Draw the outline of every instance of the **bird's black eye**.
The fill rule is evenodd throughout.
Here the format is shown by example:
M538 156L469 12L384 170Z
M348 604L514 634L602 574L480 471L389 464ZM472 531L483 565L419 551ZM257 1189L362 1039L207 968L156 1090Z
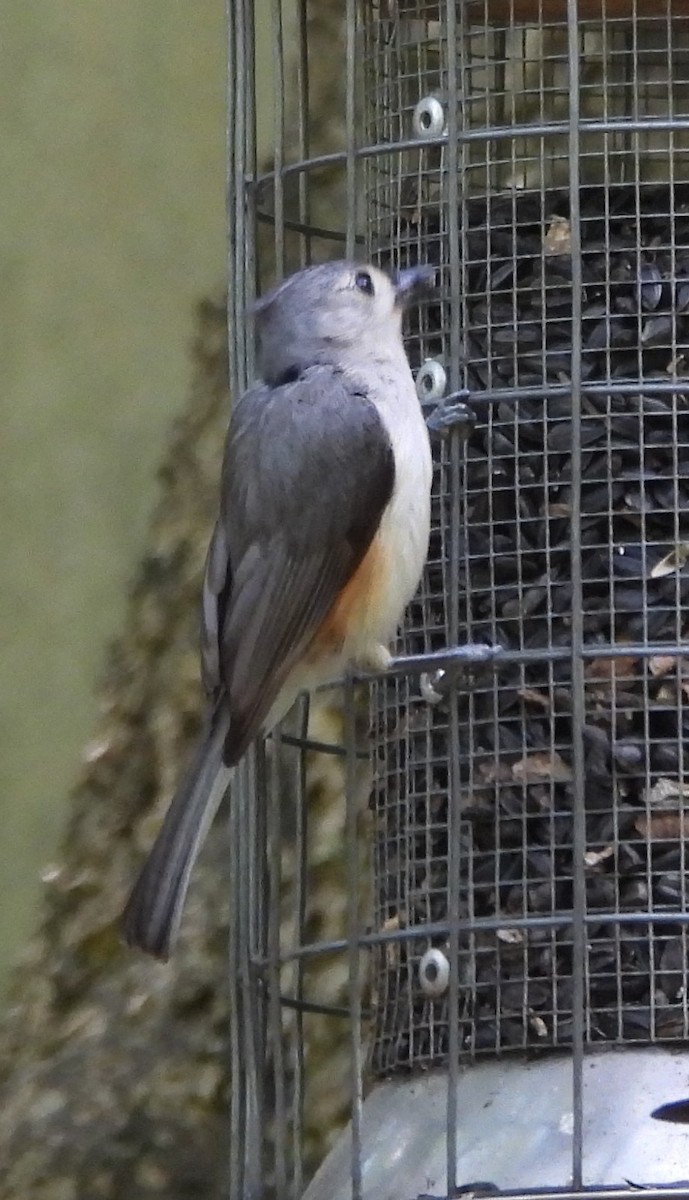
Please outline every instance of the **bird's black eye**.
M373 296L374 292L374 288L373 281L370 274L366 271L360 271L356 273L354 282L356 287L361 291L369 296Z

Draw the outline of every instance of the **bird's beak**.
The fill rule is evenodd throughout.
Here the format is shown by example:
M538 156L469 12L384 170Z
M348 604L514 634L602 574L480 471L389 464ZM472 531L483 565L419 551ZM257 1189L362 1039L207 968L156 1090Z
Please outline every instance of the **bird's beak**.
M426 292L430 291L435 281L436 267L431 265L419 265L403 269L393 273L392 280L395 291L397 304L401 307L405 307L422 296Z

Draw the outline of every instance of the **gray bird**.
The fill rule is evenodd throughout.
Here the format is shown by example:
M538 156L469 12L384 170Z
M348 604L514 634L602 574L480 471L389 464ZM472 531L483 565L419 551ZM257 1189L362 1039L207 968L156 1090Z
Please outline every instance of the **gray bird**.
M417 587L428 551L432 465L428 436L402 340L402 316L405 306L433 283L434 268L412 267L390 277L375 267L335 261L298 271L260 300L255 309L260 345L261 377L234 406L225 447L218 518L208 552L202 600L201 661L208 713L201 741L131 895L124 914L124 934L129 944L166 959L176 938L192 867L236 764L257 735L268 731L287 714L298 694L339 678L350 667L382 671L391 662L388 646Z

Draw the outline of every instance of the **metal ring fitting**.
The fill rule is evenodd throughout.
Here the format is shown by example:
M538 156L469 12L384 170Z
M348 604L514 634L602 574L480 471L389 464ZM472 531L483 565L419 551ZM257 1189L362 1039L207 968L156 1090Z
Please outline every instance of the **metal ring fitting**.
M420 138L434 138L442 135L445 129L445 111L443 105L436 97L431 95L420 99L415 107L412 119L412 125L415 135Z
M420 987L425 995L434 998L440 997L447 991L450 971L449 962L446 956L438 948L430 948L425 952L420 961L418 969Z
M439 401L444 395L447 385L447 378L445 370L438 360L426 359L420 368L416 377L416 387L417 395L422 403Z

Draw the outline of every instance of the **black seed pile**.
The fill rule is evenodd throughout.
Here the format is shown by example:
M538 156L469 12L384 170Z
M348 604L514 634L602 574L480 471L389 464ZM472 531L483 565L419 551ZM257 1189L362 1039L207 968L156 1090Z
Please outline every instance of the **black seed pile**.
M460 776L464 818L462 838L462 917L495 919L498 927L461 936L461 1044L467 1055L566 1046L572 1031L572 848L574 691L570 658L573 606L571 559L573 538L580 542L585 659L582 728L585 757L587 943L586 1036L590 1042L670 1042L689 1038L686 932L677 916L687 911L686 833L689 829L689 774L682 758L689 725L689 189L651 187L582 190L581 362L583 382L581 520L573 527L571 395L573 304L571 237L567 196L518 194L471 201L464 230L463 377L477 421L467 441L437 447L438 478L431 552L424 587L410 613L403 650L416 654L448 644L449 454L461 455L460 637L525 652L525 660L459 688ZM380 752L373 803L377 819L378 927L391 931L447 918L448 703L427 706L413 681L378 688L372 733ZM388 943L377 959L375 1070L441 1062L447 1053L447 996L428 997L421 986L417 967L428 946L447 949L443 936ZM413 232L442 251L439 218L431 212ZM443 346L445 305L427 314ZM556 924L513 927L510 919L556 917ZM666 647L687 642L687 658L669 656ZM633 653L642 641L656 647L649 658Z

